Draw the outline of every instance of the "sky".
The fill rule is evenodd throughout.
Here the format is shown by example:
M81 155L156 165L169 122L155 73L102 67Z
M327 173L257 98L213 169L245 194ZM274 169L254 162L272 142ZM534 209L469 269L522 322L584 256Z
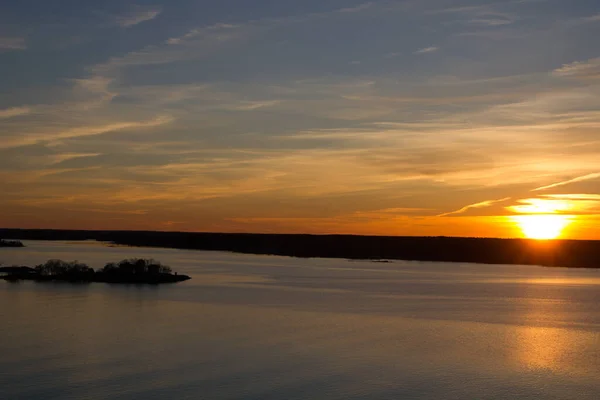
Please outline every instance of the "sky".
M517 219L533 215L558 215L570 221L562 237L600 239L600 4L597 0L412 0L406 1L276 0L186 0L154 1L8 0L0 17L0 226L24 228L115 229L194 231L523 237Z

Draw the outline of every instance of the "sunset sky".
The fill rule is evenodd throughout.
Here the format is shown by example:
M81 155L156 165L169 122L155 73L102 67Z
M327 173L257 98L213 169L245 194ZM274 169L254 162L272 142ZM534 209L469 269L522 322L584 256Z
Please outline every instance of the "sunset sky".
M562 237L600 239L600 2L594 0L447 1L443 0L380 1L301 0L138 1L22 0L3 3L0 23L0 227L99 229L141 229L191 231L344 233L390 235L524 236L518 219L532 215L566 215Z

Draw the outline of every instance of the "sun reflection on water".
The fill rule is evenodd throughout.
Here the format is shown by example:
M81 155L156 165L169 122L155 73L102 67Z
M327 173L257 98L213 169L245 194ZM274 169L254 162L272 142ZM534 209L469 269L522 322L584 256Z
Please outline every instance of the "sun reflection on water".
M518 359L520 364L528 369L539 370L549 370L553 371L560 370L566 367L561 361L572 344L568 337L569 331L555 328L530 326L519 328L515 339L519 346Z

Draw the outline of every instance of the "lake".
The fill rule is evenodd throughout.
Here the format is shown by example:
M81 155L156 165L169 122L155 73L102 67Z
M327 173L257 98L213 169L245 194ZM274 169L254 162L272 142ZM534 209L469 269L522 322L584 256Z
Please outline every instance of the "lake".
M193 278L187 282L159 286L10 282L0 281L0 399L433 399L596 399L600 397L600 270L396 261L388 263L334 259L306 259L167 249L114 247L95 242L25 242L26 249L1 248L0 263L33 266L49 259L78 260L98 269L108 262L134 257L154 258Z

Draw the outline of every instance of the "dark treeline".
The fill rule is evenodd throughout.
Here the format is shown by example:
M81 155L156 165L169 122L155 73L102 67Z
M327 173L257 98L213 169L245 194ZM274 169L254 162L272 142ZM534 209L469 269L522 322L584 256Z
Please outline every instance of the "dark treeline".
M190 276L173 274L171 268L153 260L139 259L131 259L113 263L109 263L97 271L85 264L76 261L68 262L61 260L50 260L33 268L24 266L18 266L0 267L0 277L5 280L14 281L24 280L43 281L90 282L121 283L148 283L152 284L180 282L189 279Z
M600 241L563 240L543 241L523 239L465 238L451 237L396 237L340 235L198 233L174 232L128 231L89 231L0 229L0 235L17 239L44 240L100 240L122 245L207 250L303 257L319 257L380 260L385 259L395 259L425 261L483 263L494 264L520 264L571 267L600 268Z

